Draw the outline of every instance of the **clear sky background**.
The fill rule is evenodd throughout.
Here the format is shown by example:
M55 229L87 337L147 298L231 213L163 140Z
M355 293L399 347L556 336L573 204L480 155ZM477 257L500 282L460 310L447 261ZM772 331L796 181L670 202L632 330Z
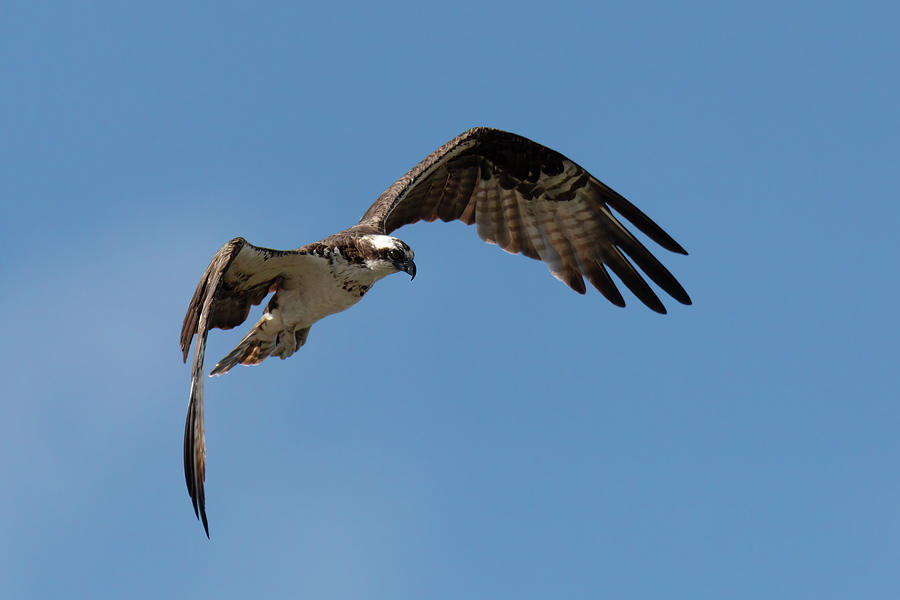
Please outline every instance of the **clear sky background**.
M900 347L898 263L900 164L900 10L894 2L462 3L235 3L5 2L0 7L0 236L3 326L0 437L0 596L7 598L560 598L900 598ZM475 124L513 130L562 151L641 207L690 251L689 257L657 252L694 298L691 308L669 301L670 315L654 315L626 291L627 309L614 308L595 290L582 298L551 277L542 264L500 252L461 224L411 226L399 232L416 252L419 275L388 277L355 308L317 324L299 354L207 381L209 541L195 518L183 483L181 447L190 376L177 346L181 320L198 279L217 247L235 235L274 248L294 248L353 224L380 192L435 147ZM243 333L239 330L210 335L209 364L230 350Z

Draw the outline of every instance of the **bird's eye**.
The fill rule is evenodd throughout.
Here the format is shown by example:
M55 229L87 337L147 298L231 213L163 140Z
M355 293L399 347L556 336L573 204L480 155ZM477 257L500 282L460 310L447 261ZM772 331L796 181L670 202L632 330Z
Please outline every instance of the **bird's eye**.
M388 252L388 256L391 260L398 261L404 258L404 254L401 250L393 249Z

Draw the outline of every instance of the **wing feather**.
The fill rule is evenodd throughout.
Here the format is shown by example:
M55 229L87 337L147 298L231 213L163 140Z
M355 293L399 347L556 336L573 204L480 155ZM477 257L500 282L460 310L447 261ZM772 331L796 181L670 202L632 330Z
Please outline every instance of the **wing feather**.
M519 204L518 197L513 191L505 190L500 194L502 205L503 216L502 221L504 224L507 235L505 244L499 244L502 249L511 253L522 253L528 256L529 252L533 253L533 250L523 237L523 228L521 215L519 209Z
M558 212L556 204L546 204L543 210L550 215L540 220L548 244L559 258L560 264L558 268L553 271L554 275L578 293L582 294L586 292L582 274L578 266L578 262L571 244L564 231L563 226L556 213Z
M626 307L626 302L612 280L603 264L601 260L597 260L585 266L585 275L594 287L599 291L613 304L620 307Z
M481 195L475 208L476 212L476 231L480 238L486 242L494 244L498 244L498 221L500 220L499 209L499 194L496 189L486 190L485 194Z
M246 319L252 305L259 304L291 264L286 258L297 257L301 251L279 251L253 246L241 238L235 238L227 243L215 254L196 288L183 323L180 340L183 357L186 362L192 338L197 335L192 366L189 406L186 418L184 440L184 467L186 484L196 515L202 522L208 537L209 533L205 504L205 445L203 391L203 368L208 331L212 328L226 329L239 325Z
M691 304L690 297L676 279L644 245L613 215L613 210L660 246L676 253L686 254L685 250L657 224L635 206L564 155L521 136L490 128L474 128L447 142L389 187L367 211L356 227L388 234L402 226L422 220L459 220L470 225L475 224L479 237L507 251L543 261L552 274L580 293L586 292L584 277L615 305L624 306L624 300L603 265L607 265L642 302L655 311L665 312L665 308L635 266L679 303Z
M633 266L616 246L611 246L603 252L603 262L608 265L622 282L647 306L658 313L665 314L666 310L663 304Z

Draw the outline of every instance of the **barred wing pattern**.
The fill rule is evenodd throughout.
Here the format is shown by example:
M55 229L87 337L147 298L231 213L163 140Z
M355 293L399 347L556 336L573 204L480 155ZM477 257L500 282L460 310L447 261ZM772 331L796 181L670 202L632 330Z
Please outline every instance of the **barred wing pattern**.
M691 304L690 298L678 281L616 217L612 209L665 249L682 254L688 254L672 237L630 202L562 154L516 134L483 127L468 130L436 150L385 191L363 216L357 228L388 233L415 221L458 220L477 227L477 233L484 241L544 262L553 275L581 294L586 293L585 278L617 307L626 303L607 271L606 266L650 309L665 314L665 307L634 265L640 268L657 285L682 304Z
M443 145L394 183L371 206L357 225L297 250L279 251L253 246L241 238L232 239L215 254L194 293L183 324L180 341L185 362L196 334L189 403L184 436L184 477L196 513L209 537L205 500L205 441L203 411L203 364L208 331L212 328L230 329L246 321L251 306L259 304L271 291L276 293L259 323L212 372L223 372L238 362L254 364L272 353L272 347L262 348L268 324L285 328L301 346L309 329L308 317L300 317L312 297L321 304L313 321L347 308L363 296L329 298L329 289L347 292L348 281L338 279L329 266L337 255L360 268L379 255L365 256L358 243L370 234L389 234L402 226L422 220L460 221L475 226L482 240L545 263L553 275L581 294L586 292L585 278L616 306L626 305L607 267L650 309L665 314L665 307L638 270L679 302L690 305L691 299L675 278L619 220L614 211L663 248L686 255L685 250L639 209L562 154L518 135L489 128L473 128ZM282 347L277 355L283 358L294 352L298 346ZM290 322L281 322L288 305L293 312Z

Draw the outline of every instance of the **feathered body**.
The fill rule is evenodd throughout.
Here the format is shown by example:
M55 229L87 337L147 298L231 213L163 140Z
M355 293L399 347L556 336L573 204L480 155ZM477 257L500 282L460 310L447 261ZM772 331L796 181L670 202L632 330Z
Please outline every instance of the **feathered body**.
M198 334L193 363L190 400L185 430L185 478L196 512L208 534L204 489L205 447L203 426L202 373L207 335L210 328L230 329L246 321L250 308L274 293L263 315L233 351L216 364L210 375L223 374L237 364L257 364L271 355L286 359L304 345L312 325L322 318L353 306L383 277L401 270L415 277L414 253L406 243L389 234L401 226L419 221L458 220L477 227L477 234L485 241L545 263L553 275L581 294L586 293L585 278L613 304L624 307L625 301L607 271L607 266L647 307L664 314L666 308L635 267L639 268L657 285L682 304L690 304L690 297L671 274L612 213L613 209L663 248L686 255L684 249L639 209L562 154L515 134L487 128L474 128L444 144L386 190L353 227L294 250L282 251L256 247L237 237L226 244L213 257L192 298L182 327L181 346L186 361L193 336Z

